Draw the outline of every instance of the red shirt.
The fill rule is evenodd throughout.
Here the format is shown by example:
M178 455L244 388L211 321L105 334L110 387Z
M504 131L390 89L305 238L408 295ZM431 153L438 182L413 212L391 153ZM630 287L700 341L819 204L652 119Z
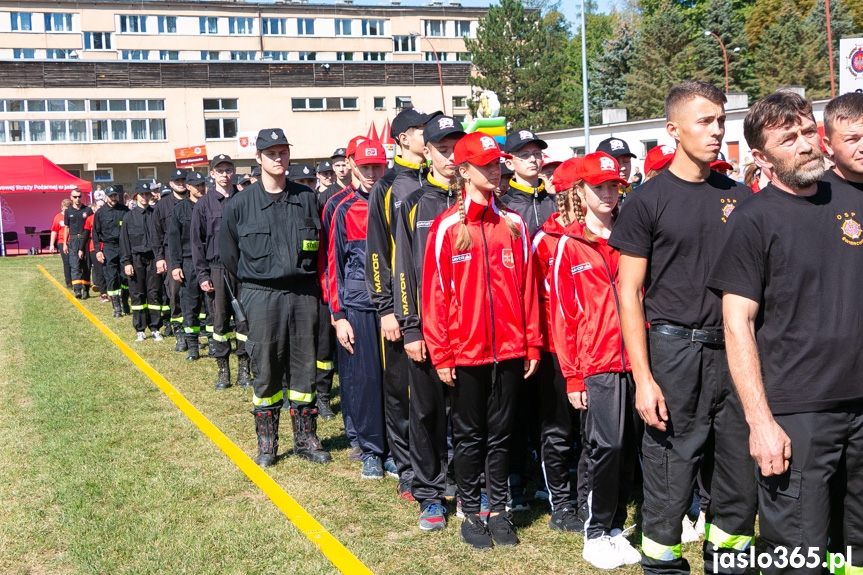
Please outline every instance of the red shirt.
M56 242L61 244L65 243L65 225L63 220L64 214L61 210L61 212L55 215L51 226L50 231L57 233L57 237Z
M94 246L92 239L92 229L94 217L94 213L90 213L92 214L86 218L85 222L84 229L90 231L89 250L91 252L95 251ZM102 244L100 242L99 250L100 252L102 248Z

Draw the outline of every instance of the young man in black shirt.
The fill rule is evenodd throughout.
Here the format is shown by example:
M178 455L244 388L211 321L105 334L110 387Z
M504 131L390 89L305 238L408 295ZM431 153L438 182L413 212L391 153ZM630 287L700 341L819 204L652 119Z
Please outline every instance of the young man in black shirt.
M133 196L136 206L123 216L120 231L120 258L126 275L129 279L129 288L131 299L132 322L137 334L136 341L140 342L146 339L145 329L149 326L154 341L162 341L162 335L158 332L161 325L161 301L163 285L161 279L156 272L154 255L149 237L151 228L150 223L153 210L149 203L152 193L147 185L137 184Z
M853 151L859 144L846 137L860 132L863 119L863 94L845 94L825 107L826 142L837 157L837 172L825 177L817 127L810 102L791 92L777 92L754 104L744 122L744 134L758 165L772 170L772 182L736 210L725 231L723 247L710 274L708 286L722 293L729 364L750 427L749 450L761 470L758 491L760 535L773 559L763 573L781 573L781 559L795 552L805 557L805 565L793 568L794 573L822 573L828 553L841 553L850 564L844 572L860 572L863 567L863 369L863 329L863 301L860 297L860 271L863 267L863 193L839 174L862 179Z
M743 573L742 569L725 567L729 560L749 549L754 531L756 496L753 462L746 455L747 436L743 414L728 371L723 339L721 299L706 288L707 275L721 246L722 230L734 207L750 196L752 191L709 169L718 154L725 130L724 94L712 85L699 82L687 82L672 88L666 100L667 131L679 144L670 168L643 184L622 209L608 243L621 251L619 270L621 323L636 386L635 400L638 413L647 424L642 444L644 485L642 565L645 573L689 573L689 562L681 556L682 519L689 508L699 466L711 499L704 556L706 573ZM649 337L645 322L650 324Z
M167 261L168 230L174 206L180 201L188 196L185 183L186 179L186 170L176 169L171 172L170 191L168 195L157 192L162 196L153 208L153 215L151 222L150 238L156 262L156 271L163 279L164 285L162 313L162 319L165 326L165 336L171 336L176 331L177 351L185 351L185 339L182 332L182 313L179 300L179 285L169 272L169 265Z
M106 290L113 307L113 317L122 317L123 313L121 305L122 285L124 281L121 277L119 240L120 242L121 221L129 210L125 205L120 202L121 191L118 186L109 186L106 191L106 203L94 216L92 232L94 246L101 246L101 250L96 253L97 260L102 263Z
M63 248L64 254L68 259L71 272L71 281L74 291L75 297L79 299L88 299L90 287L88 262L87 258L89 233L85 228L86 219L92 214L92 210L82 203L83 192L77 188L72 190L70 197L73 204L65 211L64 220L66 227L66 242Z

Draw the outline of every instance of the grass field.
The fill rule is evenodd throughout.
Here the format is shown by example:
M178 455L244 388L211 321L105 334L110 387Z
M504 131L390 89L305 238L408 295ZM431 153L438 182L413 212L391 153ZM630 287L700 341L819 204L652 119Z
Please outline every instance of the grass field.
M63 284L60 257L17 257L0 259L0 384L0 572L12 574L202 573L225 574L321 574L339 571L237 467L36 268L39 263ZM581 536L559 534L548 529L549 505L539 502L515 519L521 546L479 554L468 550L458 537L458 523L451 505L450 526L443 533L427 534L417 530L417 506L396 499L396 480L361 481L359 464L347 460L349 450L340 419L320 423L320 436L335 458L331 465L317 466L288 456L266 472L375 574L545 574L598 572L581 560ZM169 381L214 424L252 458L256 451L249 389L213 390L215 362L204 359L191 365L173 350L173 338L134 344L130 318L112 319L110 305L93 298L82 303ZM683 547L695 572L701 570L700 543ZM291 447L290 426L282 423L281 452ZM636 565L616 572L639 573Z

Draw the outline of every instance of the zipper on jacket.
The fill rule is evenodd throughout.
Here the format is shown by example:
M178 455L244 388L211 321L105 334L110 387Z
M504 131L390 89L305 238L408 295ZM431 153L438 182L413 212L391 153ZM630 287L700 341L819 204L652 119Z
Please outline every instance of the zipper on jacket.
M486 270L486 276L488 291L489 303L491 319L491 326L492 348L495 367L495 371L498 362L496 352L495 329L495 325L493 299L491 284L490 267L488 252L488 247L486 235L484 229L484 225L485 216L488 210L489 205L486 206L480 219L480 227L484 246Z
M536 226L541 227L542 223L539 220L538 213L536 205L538 192L538 188L534 188L534 193L532 199L532 204L535 217Z

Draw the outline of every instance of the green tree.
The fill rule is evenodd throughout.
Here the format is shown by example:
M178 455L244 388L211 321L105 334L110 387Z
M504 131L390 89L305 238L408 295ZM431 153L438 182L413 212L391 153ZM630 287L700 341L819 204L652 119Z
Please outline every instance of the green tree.
M564 78L567 68L568 25L563 17L548 13L544 17L538 10L526 10L521 0L501 0L500 5L490 7L486 17L481 18L475 40L465 39L466 46L471 55L473 65L480 74L469 78L470 84L482 90L492 90L497 94L501 104L501 115L506 116L512 128L548 129L558 128L566 107L566 92Z
M697 31L693 49L694 56L708 81L725 90L725 63L723 57L722 48L716 38L711 35L705 35L705 31L710 31L721 39L727 53L729 82L729 92L744 92L749 84L750 77L747 56L748 50L748 43L742 18L736 14L731 3L727 0L711 0L700 26Z
M818 0L809 13L803 23L809 40L807 44L811 60L812 71L807 88L811 91L806 94L811 98L827 98L831 96L830 83L830 72L825 2ZM831 31L833 54L833 70L837 91L839 79L841 56L839 50L839 40L843 37L857 36L861 28L855 23L853 14L845 2L834 0L830 0L831 22Z
M624 105L627 90L626 77L631 72L635 54L636 29L633 20L628 17L620 17L617 22L612 34L604 43L601 50L593 59L589 59L590 64L589 79L588 85L591 122L598 122L601 118L601 109L611 107L620 107Z

